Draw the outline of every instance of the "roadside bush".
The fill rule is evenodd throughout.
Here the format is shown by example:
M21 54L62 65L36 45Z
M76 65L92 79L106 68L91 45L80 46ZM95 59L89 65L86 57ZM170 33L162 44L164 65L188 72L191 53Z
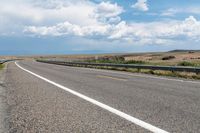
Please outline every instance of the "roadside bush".
M125 61L124 64L146 64L146 62L144 61L132 60L128 61Z
M182 61L184 62L181 62L177 65L180 66L198 66L194 63L188 62L186 61Z
M84 62L95 63L106 63L121 64L146 64L146 62L145 61L135 60L125 61L124 58L119 56L119 57L104 58L103 58L96 60L87 60Z
M187 53L196 53L194 51L190 51Z
M168 60L175 59L177 57L173 56L166 56L161 59L163 60Z

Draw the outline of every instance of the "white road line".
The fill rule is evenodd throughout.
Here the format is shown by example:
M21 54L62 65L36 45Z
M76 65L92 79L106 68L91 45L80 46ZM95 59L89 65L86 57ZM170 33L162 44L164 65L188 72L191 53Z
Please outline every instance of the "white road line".
M89 102L106 110L123 118L131 122L148 130L155 133L168 133L168 132L154 126L150 124L138 119L127 114L118 110L107 105L93 99L82 94L68 88L59 84L48 79L41 76L26 69L22 67L16 62L14 63L21 69L41 79L55 86L64 90Z

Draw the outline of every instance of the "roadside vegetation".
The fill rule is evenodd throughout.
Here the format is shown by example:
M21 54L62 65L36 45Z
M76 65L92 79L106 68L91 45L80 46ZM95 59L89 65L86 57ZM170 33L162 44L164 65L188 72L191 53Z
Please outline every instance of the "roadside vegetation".
M175 72L169 71L155 70L141 69L127 68L129 69L125 68L116 68L112 67L100 66L88 66L76 65L76 67L85 67L99 69L114 70L119 71L123 71L135 73L151 74L153 75L162 76L178 77L190 79L196 79L200 80L200 74L185 72Z
M0 69L1 71L4 67L4 65L2 64L0 64Z
M200 51L171 51L173 52L155 53L138 53L134 54L118 55L93 55L85 56L83 59L83 56L79 56L73 57L72 56L59 58L59 60L68 61L68 59L71 59L75 62L99 63L103 63L122 64L130 64L143 65L164 66L175 66L196 67L200 67ZM90 67L100 69L107 69L111 70L124 71L136 73L141 73L157 75L164 76L179 77L193 79L200 79L200 74L195 73L183 72L162 71L158 70L137 69L117 68L98 66L99 67L89 66L84 66L76 65L79 67ZM77 59L75 60L74 61L73 59Z
M120 57L121 58L114 57L116 58L106 59L100 59L94 60L96 59L91 60L77 61L80 62L97 63L106 63L121 64L134 64L149 65L164 66L181 66L200 67L200 61L180 61L172 62L166 61L162 61L158 62L160 61L155 62L151 61L133 60L124 60L124 59ZM165 58L169 58L171 59L175 57L164 57L163 60L168 60Z
M116 58L109 59L105 59L91 60L86 60L83 62L94 63L106 63L121 64L149 64L147 62L143 61L138 61L134 60L126 61L122 58L120 57L114 57Z
M125 58L123 57L117 57L117 56L109 58L92 59L88 60L80 61L78 62L98 63L104 63L123 64L132 64L143 65L147 65L166 66L177 66L196 67L200 67L200 61L172 61L177 58L176 57L171 55L167 56L164 56L160 58L160 61L154 61L150 60L146 61L142 60L125 60ZM153 74L151 75L165 76L178 77L192 79L200 79L200 74L185 72L178 72L166 71L156 70L140 69L136 69L128 68L130 69L124 68L118 68L106 67L98 66L100 67L87 66L90 67L100 69L107 69L111 70L124 71L136 73Z
M178 63L178 66L189 66L196 67L200 67L200 62L192 62L185 61Z

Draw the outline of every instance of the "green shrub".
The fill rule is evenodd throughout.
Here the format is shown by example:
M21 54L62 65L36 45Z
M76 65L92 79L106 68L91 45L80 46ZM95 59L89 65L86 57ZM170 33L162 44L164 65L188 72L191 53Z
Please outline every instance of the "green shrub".
M178 66L191 66L195 67L196 66L200 66L200 64L193 63L191 62L184 61L179 63L178 62Z
M110 59L105 59L91 60L87 60L84 62L95 63L106 63L121 64L147 64L145 63L147 62L134 60L126 61L124 59L120 58L112 58Z
M170 60L176 58L175 56L166 56L161 59L163 60Z
M146 62L142 61L135 60L131 60L129 61L125 61L124 64L146 64Z

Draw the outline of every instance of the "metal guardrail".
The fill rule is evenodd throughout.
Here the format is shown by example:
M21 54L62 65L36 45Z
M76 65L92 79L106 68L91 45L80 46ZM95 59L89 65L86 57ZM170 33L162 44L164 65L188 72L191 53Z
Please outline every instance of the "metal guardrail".
M3 64L11 60L2 60L1 59L0 64Z
M100 63L92 63L76 62L68 62L58 61L36 60L36 61L44 63L55 64L59 65L72 66L103 66L107 67L122 68L129 68L142 69L159 70L169 71L176 72L174 71L183 72L191 72L199 74L200 72L200 67L189 67L173 66L160 66L144 65L127 64L116 64Z
M12 59L8 60L0 60L0 64L4 64L4 63L12 61L18 60L20 59Z

